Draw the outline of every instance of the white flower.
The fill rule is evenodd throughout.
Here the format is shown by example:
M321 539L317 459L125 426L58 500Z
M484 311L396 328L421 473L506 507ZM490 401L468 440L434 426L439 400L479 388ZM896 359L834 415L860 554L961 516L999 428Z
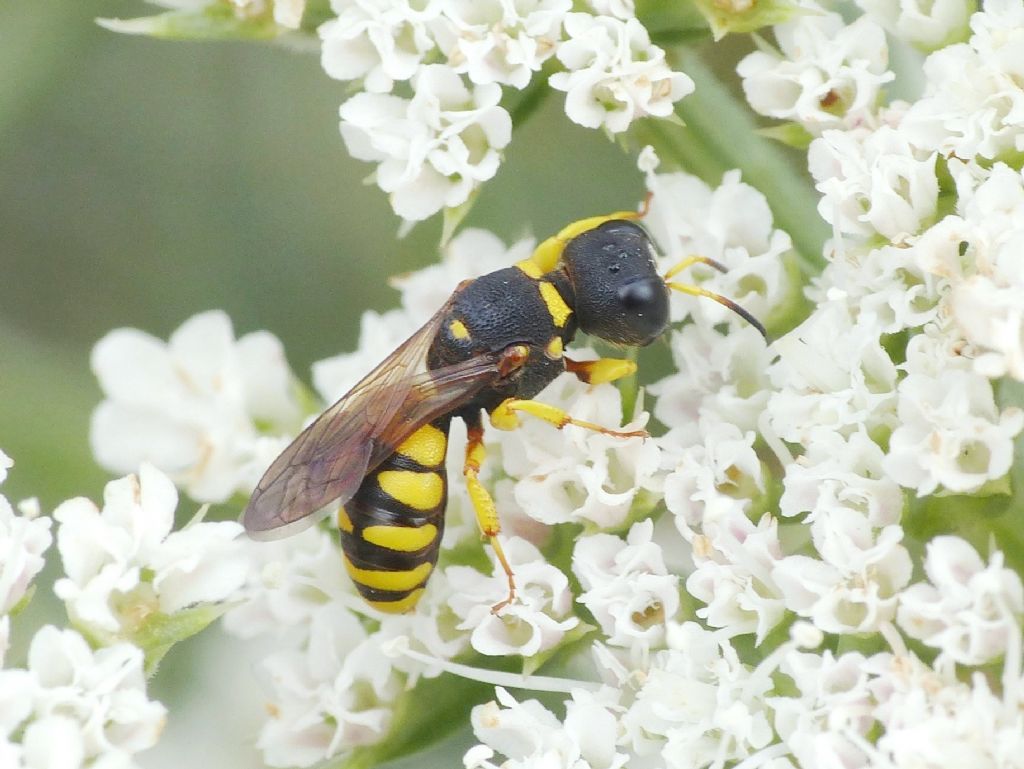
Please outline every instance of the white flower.
M692 323L670 332L669 344L677 371L650 385L646 390L657 397L653 412L658 421L670 428L682 428L697 421L702 414L712 414L744 431L754 429L767 401L769 392L768 371L774 354L758 331L749 325L723 333L712 326Z
M267 677L266 686L272 697L271 715L256 741L270 766L308 766L360 745L376 743L385 735L391 720L390 703L398 692L389 669L365 665L363 655L357 651L367 636L354 614L326 605L312 617L308 642L299 649L277 652L266 659L261 666Z
M660 546L652 540L653 521L647 520L633 524L625 541L611 534L598 534L578 538L573 553L573 570L584 590L577 600L593 614L605 635L605 642L613 646L649 648L658 645L663 637L665 620L674 617L679 605L678 578L666 570Z
M658 440L666 452L666 462L674 459L674 466L664 480L665 507L676 516L677 527L685 537L691 528L706 528L720 521L727 521L734 512L743 513L750 504L750 497L762 488L761 465L753 449L754 432L743 433L735 425L709 418L700 420L692 429L676 428Z
M557 56L567 71L553 74L549 81L553 88L567 93L565 109L570 120L589 128L603 127L613 134L626 130L634 120L649 115L664 118L673 113L673 104L694 91L694 83L686 74L672 71L666 63L664 51L651 43L646 29L634 17L624 21L608 16L597 17L582 13L566 14L564 25L567 39L558 47Z
M324 23L317 29L322 42L321 65L329 76L341 80L362 79L366 91L385 93L391 91L394 81L409 80L417 73L426 55L436 47L430 27L440 16L444 4L438 0L419 2L403 0L331 0L331 7L337 17Z
M444 207L453 208L465 203L478 184L495 176L500 160L500 151L509 143L511 136L511 117L499 104L501 87L492 83L468 89L455 71L446 65L426 65L418 71L413 83L414 95L410 101L394 95L358 93L340 107L341 134L351 155L360 160L377 162L376 180L379 187L390 194L393 209L406 220L422 220Z
M945 301L949 316L970 346L963 354L974 359L974 371L992 379L1007 374L1024 381L1024 272L1020 269L1018 256L1024 244L1024 181L1020 172L998 162L989 171L972 164L951 164L959 195L957 206L959 216L948 216L922 236L913 250L922 269L948 282L949 288Z
M917 232L934 217L938 198L938 182L935 171L935 154L915 150L902 133L888 126L883 126L873 131L826 131L812 143L808 153L809 168L823 197L818 204L818 211L838 232L868 238L876 232L891 240L898 240Z
M919 495L932 494L940 485L954 492L974 492L988 481L1003 477L1010 469L1013 459L1013 439L1024 427L1024 410L1011 406L1000 412L995 402L991 382L967 369L970 363L947 348L943 340L920 334L908 343L906 368L909 374L899 385L898 413L899 424L892 434L885 466L890 476L903 486L916 488Z
M177 494L169 479L153 466L144 464L138 474L107 483L102 511L84 497L63 502L52 514L58 522L57 542L66 575L57 581L53 591L66 602L70 616L92 629L111 633L135 631L153 612L172 614L193 604L227 600L244 582L247 564L236 539L242 530L235 522L196 523L172 533Z
M533 545L517 537L503 538L502 545L514 575L516 586L516 600L494 613L491 608L508 597L509 588L506 574L497 559L493 558L494 570L492 576L487 576L470 567L452 566L444 571L451 585L450 607L460 619L459 629L472 630L471 643L474 649L482 654L500 656L518 654L527 657L557 646L566 632L579 625L579 620L570 614L572 599L567 576L544 559Z
M657 475L660 451L657 442L639 437L627 438L599 433L570 425L557 432L549 423L523 415L521 427L510 433L490 432L491 438L500 442L502 465L507 475L514 480L514 501L526 515L546 525L572 521L592 523L603 528L619 526L627 519L634 503L644 490L659 486ZM636 430L645 424L647 414L642 414L621 429L621 397L617 388L610 384L587 386L570 374L563 374L537 396L540 401L566 409L573 417L615 429ZM576 348L572 357L582 359L589 356Z
M98 463L117 473L133 472L143 461L152 462L197 500L220 502L237 491L249 492L272 459L285 445L284 439L261 435L260 424L267 424L273 436L290 434L298 425L300 410L293 392L293 381L280 342L267 332L254 332L235 341L229 318L218 310L189 318L165 343L143 332L126 328L109 332L93 349L91 364L106 398L93 413L90 441Z
M29 646L27 669L0 670L0 737L9 737L15 729L20 729L25 767L92 766L99 767L132 766L131 755L154 745L164 727L167 710L158 702L146 698L142 650L123 642L93 652L78 632L46 626L38 631ZM4 750L0 741L0 758Z
M719 762L737 761L766 746L773 738L765 695L773 686L769 675L755 675L743 665L732 646L694 623L673 626L669 634L669 649L655 654L632 704L622 718L628 741L634 751L641 755L658 752L666 769L695 769Z
M822 431L795 462L787 466L779 509L783 516L807 515L805 521L810 523L835 511L849 511L861 514L871 527L878 528L898 523L903 509L903 496L898 484L886 475L883 464L884 451L863 432L856 432L846 438L838 434Z
M812 539L821 559L803 555L787 555L776 564L771 575L782 594L787 608L810 620L821 630L832 633L852 633L877 632L880 626L894 618L899 591L909 583L913 566L909 553L900 543L904 534L899 526L888 526L875 534L857 511L836 510L812 523Z
M686 580L686 589L694 597L707 605L696 610L696 615L713 628L722 628L724 633L730 636L754 632L757 645L784 617L784 604L781 591L774 581L773 570L782 558L782 545L779 539L777 520L766 514L755 524L743 513L732 512L712 522L706 522L702 534L686 534L692 545L695 568Z
M856 322L844 301L829 301L821 306L797 328L774 342L773 347L780 357L770 370L771 379L778 389L770 396L767 407L768 418L776 434L786 441L810 446L821 432L838 432L848 434L865 429L869 431L881 426L892 426L895 422L897 368L880 343L880 329Z
M24 598L32 580L44 566L44 554L52 541L50 530L52 521L48 518L16 514L6 498L0 494L0 617L6 614ZM14 463L0 450L0 484L5 479L7 470Z
M1003 696L993 692L983 673L975 672L968 682L959 680L954 666L937 664L933 670L911 655L878 654L867 661L866 668L874 677L869 684L875 704L871 715L879 722L880 733L877 742L878 762L898 769L984 766L1020 769L1024 766L1024 732L1021 728L1019 681L1008 682L1016 689Z
M770 702L775 715L775 726L781 738L790 748L799 766L821 766L866 767L870 765L868 758L860 747L874 722L869 714L872 704L868 673L864 670L865 658L859 653L847 653L837 658L827 650L821 654L792 651L785 655L781 669L794 681L800 696L771 698Z
M663 253L658 266L667 270L686 257L697 255L713 259L729 269L725 275L699 264L674 279L686 283L699 277L700 286L729 298L762 320L794 292L781 257L792 248L789 235L773 227L771 211L763 194L741 180L740 172L732 169L724 174L720 185L713 189L697 177L683 173L646 173L646 184L652 196L644 224ZM715 302L673 292L671 320L678 321L691 315L697 323L709 326L726 323L733 329L748 325L732 311Z
M297 631L307 635L312 617L327 603L345 595L354 595L350 579L344 571L342 555L335 537L318 527L313 527L294 536L267 542L242 541L250 561L246 583L239 591L240 605L229 610L224 617L224 626L230 633L244 639L272 633L281 634Z
M499 765L503 769L530 769L534 767L549 769L618 769L626 765L629 757L617 750L617 729L615 693L606 687L596 694L580 690L575 691L565 705L566 716L563 723L537 700L519 702L501 687L496 687L496 700L474 707L471 718L475 736L483 743L470 749L462 760L465 769L500 769L491 759L497 750L508 758Z
M968 31L968 19L976 5L972 0L862 0L856 0L858 6L871 18L875 20L896 36L927 50L933 50L963 39Z
M1022 74L1021 49L1024 39L1024 6L1017 0L988 0L983 11L972 15L970 23L973 34L969 43L948 46L930 55L923 65L926 82L925 95L908 109L904 126L906 134L917 146L961 159L1009 157L1024 150L1024 88L1020 80Z
M544 62L554 54L556 44L561 38L562 19L572 7L572 0L452 0L445 5L445 14L452 24L438 29L438 42L448 57L448 63L461 73L466 73L475 84L498 83L524 88Z
M760 51L747 55L737 67L748 102L756 112L773 118L798 122L815 136L826 128L849 127L870 120L877 107L881 86L895 77L887 70L888 54L883 29L864 16L846 26L839 14L814 10L808 13L795 13L793 20L773 27L782 55Z
M1019 617L1024 611L1024 589L1017 573L1003 566L1003 553L995 551L987 567L970 544L960 538L947 536L931 540L926 549L925 568L930 583L918 583L902 591L897 619L901 627L911 636L939 649L956 662L967 665L981 665L1006 652L1008 636L1018 632Z

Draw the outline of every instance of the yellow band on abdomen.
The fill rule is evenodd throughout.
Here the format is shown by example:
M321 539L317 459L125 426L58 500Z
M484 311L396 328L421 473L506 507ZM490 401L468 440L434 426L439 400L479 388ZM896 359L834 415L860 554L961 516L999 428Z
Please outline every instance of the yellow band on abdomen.
M378 484L383 491L402 504L419 511L433 510L441 503L444 492L444 481L437 472L419 472L404 470L386 470L377 474Z
M426 524L420 527L377 525L364 528L361 533L362 538L368 542L390 550L402 552L414 552L426 547L434 541L438 533L437 527L432 524Z
M353 580L363 586L374 589L398 592L405 592L421 585L429 575L433 567L428 561L410 570L391 571L358 568L346 556L344 560L346 569Z

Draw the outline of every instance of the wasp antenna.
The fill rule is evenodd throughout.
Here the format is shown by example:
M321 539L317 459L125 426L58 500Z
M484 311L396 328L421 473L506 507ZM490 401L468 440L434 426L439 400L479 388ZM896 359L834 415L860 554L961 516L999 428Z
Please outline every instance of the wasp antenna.
M758 330L767 343L771 343L764 326L754 316L730 299L697 286L674 282L667 282L666 285L671 289L687 294L709 298L721 304L737 314Z
M697 255L692 255L685 258L670 269L663 277L666 282L690 266L697 263L705 264L724 274L729 269L719 262L708 257Z

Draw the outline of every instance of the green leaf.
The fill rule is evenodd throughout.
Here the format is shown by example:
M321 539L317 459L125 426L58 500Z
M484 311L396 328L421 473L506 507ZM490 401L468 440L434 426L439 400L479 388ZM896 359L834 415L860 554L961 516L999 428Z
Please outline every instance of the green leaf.
M522 672L524 676L529 676L534 674L543 666L552 660L555 656L560 654L568 647L580 641L597 629L595 626L581 621L579 624L564 634L558 645L523 659L523 665Z
M440 242L440 247L444 248L449 242L454 235L456 230L469 212L477 200L479 187L472 192L464 203L456 207L446 207L443 211L443 221L442 232Z
M145 655L145 669L148 677L154 674L161 659L173 645L198 633L225 613L234 604L222 603L220 604L201 604L169 615L157 613L146 619L138 629L128 640L142 649Z
M108 30L124 34L141 35L162 39L185 40L270 40L285 32L267 15L250 17L240 16L228 5L214 4L196 11L170 11L152 16L123 19L97 18L97 23Z
M778 24L789 20L798 13L806 13L794 0L694 0L694 4L703 15L710 25L716 40L720 39L729 33L747 33L766 26Z
M758 129L757 134L781 143L787 146L804 151L808 148L814 138L801 124L794 122L788 122L779 125Z

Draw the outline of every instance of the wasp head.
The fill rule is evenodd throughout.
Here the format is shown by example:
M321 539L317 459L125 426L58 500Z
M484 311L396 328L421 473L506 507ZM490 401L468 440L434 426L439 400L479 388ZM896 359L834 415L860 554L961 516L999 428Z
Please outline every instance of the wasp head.
M603 223L574 237L566 243L561 260L574 292L575 312L581 331L614 343L635 346L647 345L663 333L669 323L669 288L657 272L653 257L653 247L648 235L638 224L625 220L615 219Z

